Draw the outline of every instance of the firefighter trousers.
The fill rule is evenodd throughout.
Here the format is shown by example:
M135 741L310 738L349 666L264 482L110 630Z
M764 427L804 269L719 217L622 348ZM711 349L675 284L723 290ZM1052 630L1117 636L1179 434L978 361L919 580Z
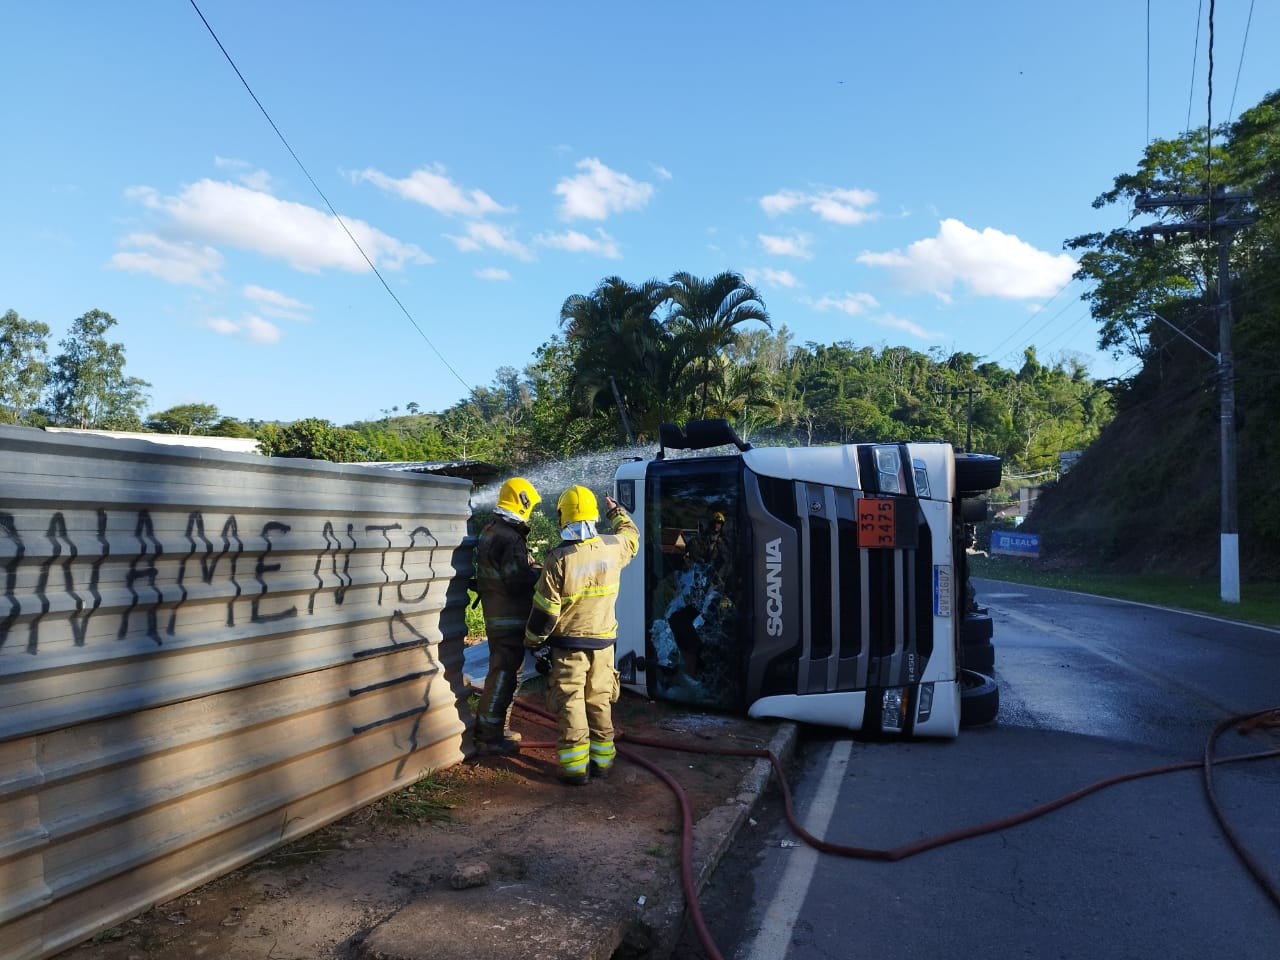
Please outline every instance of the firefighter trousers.
M600 770L608 770L615 757L612 705L619 696L619 677L614 665L614 645L594 650L572 650L552 647L552 665L548 687L549 705L556 715L558 729L557 752L563 772L573 774L587 773L589 760L594 761Z
M514 637L489 639L489 666L482 695L476 709L477 737L482 740L496 741L502 739L504 732L510 725L510 715L515 693L519 685L526 653L522 634Z

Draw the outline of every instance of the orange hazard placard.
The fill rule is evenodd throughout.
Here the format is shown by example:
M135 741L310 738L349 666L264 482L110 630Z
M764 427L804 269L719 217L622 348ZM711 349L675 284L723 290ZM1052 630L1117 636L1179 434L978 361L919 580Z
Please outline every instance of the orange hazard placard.
M892 548L898 545L896 537L896 501L892 499L863 497L857 501L858 548Z

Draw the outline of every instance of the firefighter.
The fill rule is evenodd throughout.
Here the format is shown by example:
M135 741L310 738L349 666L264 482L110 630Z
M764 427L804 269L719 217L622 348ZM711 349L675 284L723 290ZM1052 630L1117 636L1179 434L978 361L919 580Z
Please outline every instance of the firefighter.
M708 576L723 584L727 583L733 568L733 556L729 541L724 529L726 521L725 513L715 509L704 523L700 523L698 533L689 543L686 550L686 564L690 567L704 563Z
M523 643L535 651L549 644L551 664L548 689L550 705L556 714L558 729L557 748L560 781L570 785L586 785L591 774L607 777L616 756L611 710L619 695L619 677L614 665L614 644L617 628L615 608L622 568L638 553L639 531L627 513L612 497L605 496L606 515L612 526L612 533L598 533L599 512L596 497L586 486L572 486L558 499L557 510L562 542L548 552L536 589Z
M489 650L489 666L482 695L477 707L476 743L483 752L515 753L519 751L521 736L511 729L509 723L513 699L520 681L524 661L523 630L530 612L534 586L541 572L541 566L534 561L527 544L530 515L541 499L531 482L521 477L514 477L504 482L499 492L493 518L479 536L476 559L476 591L483 610Z

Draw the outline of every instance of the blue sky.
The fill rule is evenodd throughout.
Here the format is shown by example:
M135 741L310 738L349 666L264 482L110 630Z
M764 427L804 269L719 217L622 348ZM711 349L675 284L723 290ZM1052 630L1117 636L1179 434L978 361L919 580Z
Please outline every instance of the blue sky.
M130 374L149 380L152 412L183 402L214 402L225 415L285 420L317 415L344 424L416 401L424 411L445 409L507 365L521 369L557 330L561 302L614 274L636 283L685 269L701 276L736 269L759 287L776 326L787 325L794 341L969 351L1016 369L1028 344L1045 360L1078 355L1098 377L1126 372L1133 364L1096 353L1096 333L1061 243L1076 234L1123 225L1128 212L1090 208L1116 175L1135 168L1145 142L1206 122L1209 0L1150 0L1131 0L1083 2L719 3L449 3L197 0L205 17L300 160L412 318L400 310L256 106L188 0L52 1L0 4L0 51L6 74L0 171L6 223L0 233L0 306L51 326L51 354L74 318L95 307L114 315ZM1280 84L1278 0L1216 0L1213 121L1235 116Z

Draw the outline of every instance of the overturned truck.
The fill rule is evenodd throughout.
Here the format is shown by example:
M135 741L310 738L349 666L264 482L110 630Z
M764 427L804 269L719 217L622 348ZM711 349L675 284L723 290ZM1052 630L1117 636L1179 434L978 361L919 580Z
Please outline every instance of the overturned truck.
M966 563L973 522L986 514L982 494L1000 484L1001 460L994 456L956 452L945 442L860 443L819 447L751 447L723 420L699 420L682 427L664 423L655 458L624 462L614 474L615 496L642 530L641 556L624 570L619 600L617 662L623 686L654 698L896 736L954 737L961 726L990 722L999 710L990 619L974 600Z

